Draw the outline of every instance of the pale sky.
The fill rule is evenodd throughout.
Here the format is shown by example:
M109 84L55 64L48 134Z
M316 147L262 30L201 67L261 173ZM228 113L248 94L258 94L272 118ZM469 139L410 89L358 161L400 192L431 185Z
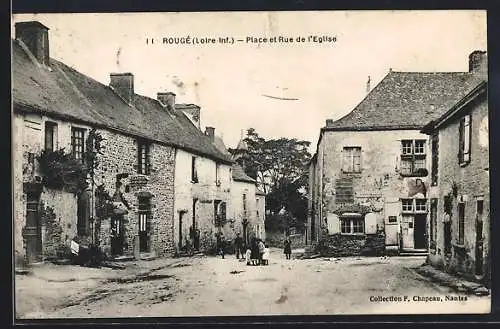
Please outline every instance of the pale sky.
M241 130L254 127L261 136L268 138L290 137L312 141L311 152L314 151L320 129L328 118L336 120L349 112L366 96L366 82L370 75L372 88L385 76L390 68L397 71L468 71L468 54L475 50L486 50L486 11L456 11L356 11L286 12L178 13L69 14L23 14L13 16L13 24L18 21L38 20L49 28L50 56L107 85L110 72L132 72L135 77L135 93L156 98L157 91L174 91L177 95L177 103L194 103L201 106L201 127L213 126L217 135L222 135L227 147L234 147L239 140ZM166 45L159 43L163 37L230 37L244 39L248 36L261 37L281 36L293 38L311 35L336 37L336 43L247 44L243 42L232 45ZM262 95L293 99L297 100L281 100L267 97ZM156 39L154 44L146 44L147 37Z

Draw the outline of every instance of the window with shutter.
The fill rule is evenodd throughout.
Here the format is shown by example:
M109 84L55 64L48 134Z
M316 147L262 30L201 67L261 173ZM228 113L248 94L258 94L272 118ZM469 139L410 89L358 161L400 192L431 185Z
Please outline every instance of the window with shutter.
M468 164L470 161L471 134L471 114L464 116L460 121L459 126L459 151L458 155L459 159L459 164L462 166Z

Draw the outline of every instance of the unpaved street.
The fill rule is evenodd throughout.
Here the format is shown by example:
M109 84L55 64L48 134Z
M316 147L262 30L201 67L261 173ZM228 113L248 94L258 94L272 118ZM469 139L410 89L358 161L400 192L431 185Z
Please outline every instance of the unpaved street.
M211 257L197 257L166 261L155 268L152 264L146 274L127 270L92 269L94 275L64 282L50 289L57 282L45 282L39 279L37 292L45 289L55 294L60 291L59 305L55 304L50 308L38 305L37 309L29 312L29 301L34 302L30 296L29 281L36 278L25 277L17 278L17 312L19 317L131 317L138 316L147 317L217 315L268 315L291 314L370 314L488 312L489 308L489 297L467 296L467 301L445 301L445 295L458 296L445 288L439 287L427 281L411 270L424 262L424 257L361 258L285 260L279 249L272 249L270 266L248 266L228 254L225 259ZM443 301L413 301L414 296L439 298ZM406 302L398 302L387 300L391 298L403 298L408 297ZM375 301L385 297L387 301Z

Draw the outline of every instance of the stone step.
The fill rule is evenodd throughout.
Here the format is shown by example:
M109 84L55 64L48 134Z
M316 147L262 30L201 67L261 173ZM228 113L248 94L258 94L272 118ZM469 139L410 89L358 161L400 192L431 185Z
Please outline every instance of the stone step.
M113 261L118 262L122 262L135 260L134 256L132 255L123 255L121 256L117 256L110 259Z

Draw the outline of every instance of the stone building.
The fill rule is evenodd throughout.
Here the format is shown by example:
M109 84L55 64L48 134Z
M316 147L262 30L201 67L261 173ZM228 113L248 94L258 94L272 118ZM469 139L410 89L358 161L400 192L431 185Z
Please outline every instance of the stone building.
M14 230L14 247L16 258L36 262L55 255L74 238L84 244L97 242L108 255L115 256L137 252L171 256L177 249L174 219L178 218L175 190L180 173L177 169L186 165L181 160L186 158L189 165L195 155L198 162L218 163L230 165L233 161L215 148L209 137L199 130L196 120L196 108L183 106L176 107L168 93L159 93L157 100L134 93L134 76L130 73L111 74L109 86L104 85L49 56L48 28L37 21L16 23L16 39L12 41L13 100ZM87 188L69 189L69 182L76 181L72 174L51 179L61 185L48 184L50 175L55 167L85 168L89 163L87 156L98 135L101 139L101 152L96 155L98 162L93 174L82 176L89 183ZM42 154L49 154L50 168L42 160ZM99 212L104 205L112 205L111 211ZM200 173L211 170L200 164ZM188 172L187 185L192 176Z
M228 211L228 222L224 229L224 236L229 239L234 239L237 233L240 233L245 242L249 242L252 237L257 237L265 240L265 194L257 188L257 184L256 180L247 175L243 167L236 162L232 164L231 173L230 201ZM242 139L235 150L235 154L232 157L234 161L240 156L244 155L247 150L246 144ZM230 155L221 138L216 135L214 142L221 152L229 156Z
M338 255L381 254L388 252L427 252L428 242L427 234L428 192L430 184L430 149L427 136L420 131L427 122L438 117L464 96L473 83L473 72L397 72L390 70L380 83L372 89L352 111L336 121L326 119L326 124L321 130L316 152L311 161L310 166L308 231L307 240L311 245L321 242L330 253Z
M469 279L481 281L489 286L490 276L490 214L488 108L487 91L488 83L487 56L485 52L477 51L470 55L471 70L477 75L468 93L442 115L424 127L423 132L429 134L432 147L431 182L429 193L430 202L429 223L429 249L428 262L433 265L448 272L457 273Z
M219 227L223 228L226 221L230 199L231 175L231 167L232 163L229 156L219 151L220 157L208 157L193 151L179 150L176 156L175 189L175 214L174 227L176 244L182 249L188 243L192 243L195 250L205 251L215 248L214 244ZM218 149L214 146L215 134L215 128L206 126L205 135L212 148ZM184 110L192 106L175 104ZM199 113L195 113L194 117L199 119Z

